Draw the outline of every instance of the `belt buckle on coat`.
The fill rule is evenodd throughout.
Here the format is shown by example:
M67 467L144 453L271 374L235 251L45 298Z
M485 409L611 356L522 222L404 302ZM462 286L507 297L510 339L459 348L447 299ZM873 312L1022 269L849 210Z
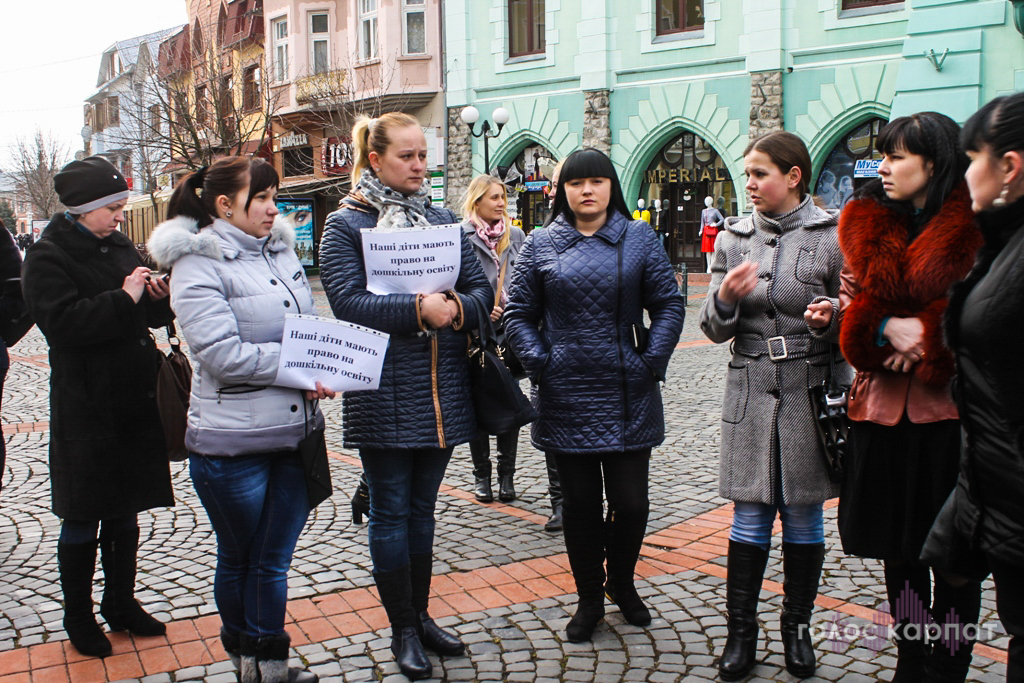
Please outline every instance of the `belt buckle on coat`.
M785 338L782 336L776 336L766 340L769 358L773 361L778 361L788 359L788 351ZM774 354L773 342L781 343L782 347L782 351L781 354Z

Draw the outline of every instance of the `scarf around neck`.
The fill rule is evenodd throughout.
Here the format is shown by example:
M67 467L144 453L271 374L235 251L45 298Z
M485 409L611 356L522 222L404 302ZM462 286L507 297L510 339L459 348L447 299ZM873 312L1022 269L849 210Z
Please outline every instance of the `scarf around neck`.
M489 225L477 216L472 216L472 220L476 233L492 252L492 256L497 262L496 248L502 236L504 235L506 228L503 218L493 225Z
M355 189L367 202L377 210L379 215L377 229L386 230L403 229L431 225L424 214L429 203L427 181L415 193L407 195L386 186L368 169L364 169Z

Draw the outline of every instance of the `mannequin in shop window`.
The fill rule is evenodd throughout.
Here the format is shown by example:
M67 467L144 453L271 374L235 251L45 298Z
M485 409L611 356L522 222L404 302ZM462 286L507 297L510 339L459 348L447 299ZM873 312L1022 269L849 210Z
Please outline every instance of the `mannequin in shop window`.
M702 237L701 250L706 262L706 272L710 273L715 246L715 242L719 229L724 223L724 218L722 214L714 205L714 197L706 196L704 202L706 207L701 214L701 227L698 235Z

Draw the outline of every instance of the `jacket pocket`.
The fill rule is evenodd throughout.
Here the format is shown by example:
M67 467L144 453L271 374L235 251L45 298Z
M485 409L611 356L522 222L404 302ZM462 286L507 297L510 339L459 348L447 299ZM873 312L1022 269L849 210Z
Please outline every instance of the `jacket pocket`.
M748 363L737 364L731 361L728 366L725 394L723 405L722 420L728 423L735 424L740 422L744 419L748 400L749 392Z
M815 258L815 250L801 247L797 256L795 275L800 282L810 285L815 284L820 284L820 278L816 277Z

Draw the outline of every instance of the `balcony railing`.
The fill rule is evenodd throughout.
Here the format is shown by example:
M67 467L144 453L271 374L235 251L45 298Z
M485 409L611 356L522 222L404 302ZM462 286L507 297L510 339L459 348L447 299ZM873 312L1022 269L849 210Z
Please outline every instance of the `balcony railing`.
M348 93L346 71L338 69L306 76L296 80L296 103L304 105L315 105L323 103L336 103Z

